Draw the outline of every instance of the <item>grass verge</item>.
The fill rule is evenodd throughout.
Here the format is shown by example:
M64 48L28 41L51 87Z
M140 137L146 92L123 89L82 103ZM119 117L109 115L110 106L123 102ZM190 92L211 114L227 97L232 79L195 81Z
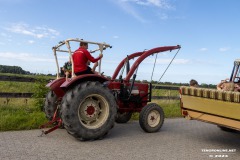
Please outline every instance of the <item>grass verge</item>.
M27 130L39 128L40 125L46 122L46 119L44 113L32 108L20 107L16 107L9 106L5 107L1 107L0 110L0 131L19 130Z
M17 98L10 99L9 103L7 105L6 103L6 99L2 98L0 98L0 131L19 130L26 130L39 128L40 125L47 122L47 118L46 120L45 115L39 108L33 106L34 101L30 97L29 99Z

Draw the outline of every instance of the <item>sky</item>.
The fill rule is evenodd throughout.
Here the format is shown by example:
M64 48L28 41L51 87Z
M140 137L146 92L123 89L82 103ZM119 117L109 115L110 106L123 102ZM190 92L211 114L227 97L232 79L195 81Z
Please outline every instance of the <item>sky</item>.
M229 78L232 70L234 60L239 58L240 48L239 42L240 32L239 0L0 0L0 65L20 66L25 70L34 73L55 74L57 70L52 49L58 42L71 38L78 38L90 41L108 43L114 47L103 52L102 69L105 75L111 76L120 61L128 55L137 52L163 46L170 46L181 45L181 48L176 57L160 81L165 82L187 83L192 79L196 79L199 83L216 84L223 79ZM158 81L177 51L158 53L152 80ZM143 80L151 80L155 56L150 56L141 63L138 70L136 79ZM68 58L67 53L58 53L59 65L63 65ZM78 49L73 44L72 50ZM97 57L99 53L94 53L93 56ZM133 64L134 60L129 63Z

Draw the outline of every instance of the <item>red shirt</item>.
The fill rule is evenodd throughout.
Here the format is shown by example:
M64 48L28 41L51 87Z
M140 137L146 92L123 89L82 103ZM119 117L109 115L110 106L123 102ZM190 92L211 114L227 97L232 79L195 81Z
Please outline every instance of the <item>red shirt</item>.
M80 48L75 51L72 56L73 56L74 67L74 71L75 73L80 72L87 70L88 65L87 64L88 60L89 60L94 63L98 61L100 58L101 57L96 58L92 57L90 53L85 49L80 47Z

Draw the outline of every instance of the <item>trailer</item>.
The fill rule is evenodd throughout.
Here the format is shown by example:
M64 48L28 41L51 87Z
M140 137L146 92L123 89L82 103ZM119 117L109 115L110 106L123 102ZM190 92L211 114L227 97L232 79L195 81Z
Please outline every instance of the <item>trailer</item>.
M198 120L206 122L215 124L223 130L228 131L240 131L240 92L236 91L228 91L213 89L199 88L182 86L180 89L180 102L181 112L183 116L187 119L192 120ZM239 68L240 64L240 60L236 59L234 65L230 79L229 83L239 84L240 80L240 70Z

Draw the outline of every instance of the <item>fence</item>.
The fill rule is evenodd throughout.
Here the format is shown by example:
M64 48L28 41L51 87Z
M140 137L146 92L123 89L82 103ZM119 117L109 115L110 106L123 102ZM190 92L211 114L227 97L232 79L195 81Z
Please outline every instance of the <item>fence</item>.
M24 77L10 76L0 76L0 81L7 81L24 82L31 82L31 83L35 82L35 79L33 78ZM31 98L33 94L34 93L12 93L4 92L0 92L0 98ZM152 89L163 90L179 90L179 87L169 86L155 86L153 85ZM174 100L178 100L179 98L179 96L170 96L170 94L167 96L152 96L152 99L161 99Z

